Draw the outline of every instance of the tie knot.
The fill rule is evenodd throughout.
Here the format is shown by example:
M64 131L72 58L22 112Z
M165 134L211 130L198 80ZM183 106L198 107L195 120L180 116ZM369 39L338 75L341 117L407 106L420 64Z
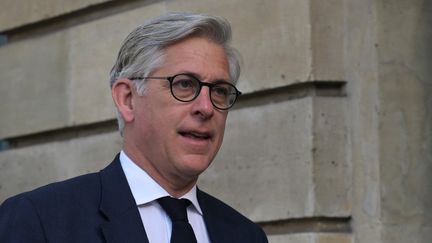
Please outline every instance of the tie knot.
M187 199L179 199L170 197L166 196L168 197L164 197L157 199L158 202L168 215L173 222L178 221L183 221L188 222L187 213L187 207L192 203Z

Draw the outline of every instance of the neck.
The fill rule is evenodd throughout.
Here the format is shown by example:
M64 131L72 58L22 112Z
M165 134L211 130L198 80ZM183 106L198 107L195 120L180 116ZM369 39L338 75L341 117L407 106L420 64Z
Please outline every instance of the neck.
M184 176L184 177L171 174L166 175L160 172L152 163L147 160L145 156L140 153L135 153L135 151L129 147L124 146L123 150L126 154L136 165L142 169L155 181L173 197L178 198L184 195L191 190L197 181L198 177L190 177Z

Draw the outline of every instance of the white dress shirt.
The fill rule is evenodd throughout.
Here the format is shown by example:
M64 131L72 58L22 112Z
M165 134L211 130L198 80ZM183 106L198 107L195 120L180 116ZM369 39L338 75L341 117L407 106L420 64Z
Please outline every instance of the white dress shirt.
M156 200L161 197L170 196L168 192L164 189L155 181L142 169L133 162L122 150L120 153L120 159L121 165L126 177L139 211L148 239L150 243L169 243L171 235L171 220ZM181 197L191 200L192 205L187 208L188 219L194 231L198 243L210 243L202 212L197 199L197 191L196 184L191 190Z

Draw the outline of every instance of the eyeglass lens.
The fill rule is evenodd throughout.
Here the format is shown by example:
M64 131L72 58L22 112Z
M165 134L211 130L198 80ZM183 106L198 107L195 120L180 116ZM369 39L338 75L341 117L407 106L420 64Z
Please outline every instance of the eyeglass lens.
M185 102L190 101L196 98L199 94L202 84L199 80L192 76L183 74L181 74L173 77L171 81L171 90L174 97L179 100ZM220 109L226 109L231 107L235 101L237 97L237 92L234 86L228 83L215 83L210 86L210 98L214 106Z

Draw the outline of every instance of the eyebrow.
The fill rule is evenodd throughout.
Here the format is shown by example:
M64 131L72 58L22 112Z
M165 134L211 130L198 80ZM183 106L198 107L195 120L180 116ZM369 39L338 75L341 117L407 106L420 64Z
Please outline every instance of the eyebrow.
M197 73L189 71L181 71L177 74L185 74L190 75L196 78L202 82L204 82L201 76ZM233 84L233 82L229 80L221 79L216 79L210 82L211 83L222 82L226 82L232 84Z

